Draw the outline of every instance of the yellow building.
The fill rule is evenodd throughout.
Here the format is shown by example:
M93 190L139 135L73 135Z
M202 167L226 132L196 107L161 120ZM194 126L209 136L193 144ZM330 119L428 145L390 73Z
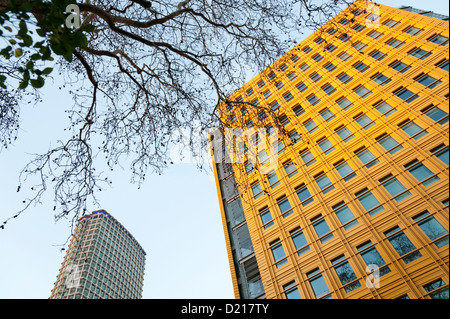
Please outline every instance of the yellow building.
M448 18L409 8L399 9L363 1L356 2L343 11L232 95L220 114L225 129L242 128L245 144L237 142L236 149L245 154L242 161L235 156L227 157L225 139L215 135L211 137L216 180L235 294L236 298L303 298L384 298L449 298L449 234L449 140L449 93ZM265 150L264 135L256 150L257 161L249 157L256 134L256 127L265 129L269 134L278 133L275 154ZM268 155L277 155L276 170L262 173L260 169L274 160Z

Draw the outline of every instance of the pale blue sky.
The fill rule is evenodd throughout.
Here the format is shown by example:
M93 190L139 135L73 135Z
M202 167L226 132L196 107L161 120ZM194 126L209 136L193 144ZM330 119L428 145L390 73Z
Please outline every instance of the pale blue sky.
M130 231L147 252L143 298L234 298L216 190L212 174L199 173L194 164L178 164L173 166L162 176L150 176L140 190L129 182L130 176L124 172L117 172L113 175L115 187L99 194L102 206L97 209L105 209ZM64 243L69 233L68 222L62 221L54 223L51 190L42 205L31 208L19 218L10 221L5 230L0 230L0 298L48 298L64 255L57 245ZM43 102L36 107L25 104L21 110L21 129L18 140L12 147L0 153L0 223L20 209L23 193L17 194L18 174L30 158L29 153L42 153L59 137L67 124L64 109L71 104L71 96L66 92L57 90L58 85L49 83L43 90ZM448 15L448 2L444 0L407 0L397 1L381 0L376 2L396 7L407 5Z

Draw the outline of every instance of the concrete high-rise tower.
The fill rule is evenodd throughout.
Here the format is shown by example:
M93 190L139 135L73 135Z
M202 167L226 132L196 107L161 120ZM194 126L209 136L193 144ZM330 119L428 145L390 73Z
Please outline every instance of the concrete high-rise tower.
M70 242L51 295L49 299L140 299L142 295L146 253L136 240L120 223L104 210L100 210L80 218Z
M236 298L384 298L448 298L449 294L449 102L449 32L448 17L408 7L399 9L364 1L356 1L232 95L220 111L224 134L211 135L216 180L235 294ZM277 135L272 152L265 147L266 138ZM236 151L228 152L236 142Z

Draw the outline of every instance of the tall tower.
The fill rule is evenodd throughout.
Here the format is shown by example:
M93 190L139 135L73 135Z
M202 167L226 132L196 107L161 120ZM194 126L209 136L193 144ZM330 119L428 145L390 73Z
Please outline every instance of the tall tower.
M51 294L50 299L140 299L142 295L146 253L135 239L120 223L104 210L100 210L79 219L68 248Z
M235 295L239 298L300 298L305 299L340 298L449 298L449 237L448 233L449 213L449 58L448 17L407 7L399 9L364 1L356 1L232 95L219 111L225 130L211 136L216 181ZM271 153L265 142L278 133ZM261 170L273 164L274 170Z

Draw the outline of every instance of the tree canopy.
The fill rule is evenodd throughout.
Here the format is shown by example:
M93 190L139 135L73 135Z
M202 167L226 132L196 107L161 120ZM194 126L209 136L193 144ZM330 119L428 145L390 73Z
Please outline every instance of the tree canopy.
M96 170L98 157L105 159L110 169L129 159L133 182L142 183L148 173L162 173L170 162L171 137L174 130L181 128L190 133L191 142L193 133L221 125L217 110L221 103L228 102L229 95L243 85L250 74L257 74L298 43L304 28L316 29L351 3L346 0L187 0L183 1L161 0L156 1L136 0L87 0L79 3L69 0L0 0L0 151L15 141L19 130L21 101L25 94L39 95L39 91L56 72L66 81L78 87L72 91L74 104L66 110L69 115L71 138L33 158L20 174L18 192L30 176L40 176L40 185L34 187L34 197L24 202L24 208L12 217L16 217L33 203L37 203L45 191L52 189L54 193L54 207L56 219L66 216L77 218L87 210L97 191L112 182L107 175ZM81 15L69 12L68 8L76 8ZM192 142L185 147L193 148Z

